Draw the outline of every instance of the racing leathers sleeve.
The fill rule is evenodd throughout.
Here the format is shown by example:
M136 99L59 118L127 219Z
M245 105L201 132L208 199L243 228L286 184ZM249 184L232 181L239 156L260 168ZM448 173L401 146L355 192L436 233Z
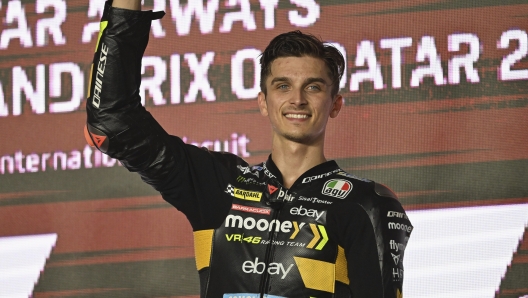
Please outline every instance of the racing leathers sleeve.
M403 263L404 251L411 232L413 228L403 208L397 199L396 195L383 185L372 182L375 191L371 188L362 195L358 201L349 202L347 206L335 210L336 214L329 223L329 229L338 231L336 237L340 246L344 248L347 264L347 269L349 282L348 286L353 298L403 298Z
M233 155L217 153L185 144L181 139L168 134L142 105L139 94L142 58L148 42L152 20L163 17L164 12L136 11L111 7L111 0L106 2L100 25L100 31L94 56L86 108L87 112L87 121L85 132L86 139L104 153L119 160L129 171L138 172L142 179L161 193L164 199L186 214L194 229L206 229L219 224L224 219L217 214L226 214L231 202L221 199L222 187L231 174L227 169L226 164L236 162L237 157ZM220 197L216 200L199 201L210 197Z

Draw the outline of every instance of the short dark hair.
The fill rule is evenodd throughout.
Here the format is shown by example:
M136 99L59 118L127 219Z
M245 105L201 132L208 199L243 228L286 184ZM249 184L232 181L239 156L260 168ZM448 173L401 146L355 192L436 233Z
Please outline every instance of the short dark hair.
M296 57L309 56L323 60L329 71L329 75L332 81L332 97L338 93L339 87L339 82L343 74L345 65L345 61L341 53L333 46L322 41L322 40L311 34L302 33L301 31L297 30L278 35L272 40L261 55L260 59L261 69L261 73L260 86L263 93L267 94L266 85L266 79L271 73L271 64L275 59L283 57Z

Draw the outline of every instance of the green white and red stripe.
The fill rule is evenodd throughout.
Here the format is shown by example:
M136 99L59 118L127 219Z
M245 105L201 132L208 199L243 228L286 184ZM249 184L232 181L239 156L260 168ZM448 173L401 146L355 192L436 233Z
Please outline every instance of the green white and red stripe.
M322 194L342 199L346 197L349 194L353 187L352 183L346 180L340 179L331 179L326 182L322 190Z
M350 190L351 186L350 182L343 180L331 180L327 185L327 187L344 191Z

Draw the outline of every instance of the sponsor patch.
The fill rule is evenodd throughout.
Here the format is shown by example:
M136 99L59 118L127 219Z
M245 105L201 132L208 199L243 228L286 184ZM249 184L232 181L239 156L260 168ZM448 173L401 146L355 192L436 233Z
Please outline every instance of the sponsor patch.
M395 263L395 265L398 265L399 264L400 256L401 255L398 255L391 253L393 259Z
M405 213L394 211L388 211L387 216L388 217L392 217L403 218L408 219L407 215Z
M413 228L411 225L401 224L402 223L389 222L388 224L388 228L394 230L400 230L408 232L406 233L411 233Z
M303 178L302 183L308 183L314 180L327 177L337 172L339 172L342 170L340 169L336 169L334 170L323 174L312 176L311 176Z
M236 204L232 204L232 209L238 211L253 213L260 214L270 215L271 211L270 209L260 208L248 206L245 206Z
M282 241L278 243L272 243L275 245L283 245L305 247L309 249L314 249L319 250L323 249L329 239L325 227L322 225L317 225L311 223L307 224L303 222L291 221L280 221L276 219L271 220L271 221L264 218L258 219L250 216L244 217L237 215L229 214L226 218L224 225L227 228L236 228L243 229L248 231L255 230L255 229L262 232L266 231L270 232L271 231L286 233L291 233L293 228L293 233L290 235L289 240L293 240L296 238L303 227L307 227L311 229L313 237L308 244L300 242L286 242ZM267 240L262 240L261 244L268 244ZM237 234L231 234L229 235L239 235ZM227 239L230 241L231 237ZM296 243L303 243L301 244L294 244Z
M276 178L276 176L271 173L267 168L265 163L264 163L262 168L263 168L265 175L269 177L270 178Z
M393 278L396 282L397 281L403 280L404 274L404 270L402 269L396 268L392 268L393 273L392 271Z
M273 194L278 188L272 185L268 184L268 190L270 194Z
M244 218L244 217L237 215L233 215L231 214L226 217L225 223L225 227L232 227L243 228L247 230L251 230L256 229L260 231L270 231L274 230L277 232L281 232L286 233L290 232L293 226L292 222L287 220L282 222L276 219L270 221L264 218L258 219L254 218L250 216Z
M294 207L290 209L290 214L293 215L305 216L312 217L318 220L325 214L325 211L323 210L312 209L304 208L302 205L298 207Z
M390 249L397 251L395 252L404 251L406 245L402 243L399 243L394 240L391 240L389 241Z
M236 180L239 182L247 184L262 185L266 185L266 182L261 182L257 180L254 178L247 178L242 176L238 176Z
M262 240L263 241L261 237L253 236L246 236L243 234L226 234L226 240L230 242L237 242L255 244L260 244Z
M257 177L259 177L259 173L260 172L256 171L253 172L250 167L238 165L238 169L243 173L241 174L251 174Z
M92 104L95 108L99 109L101 101L101 94L103 85L103 81L109 47L102 42L100 51L101 51L95 79L95 82L92 94L93 93Z
M91 142L91 144L95 145L101 152L105 153L108 151L109 143L109 138L100 130L90 125L86 125L85 137L90 138ZM89 141L88 138L87 141Z
M343 199L349 194L353 187L352 183L346 180L340 179L332 179L327 181L324 185L322 190L322 194L329 196L335 197L341 199Z
M350 178L355 179L361 181L367 182L371 182L371 180L363 178L358 177L356 176L343 171L339 172L336 174L339 175Z
M280 188L279 193L277 197L280 201L284 201L291 202L295 199L295 196L293 194L289 194L288 191L290 190L283 191L283 188Z
M246 261L242 264L242 271L247 274L262 274L266 272L270 275L278 275L282 280L287 276L291 269L294 265L293 264L287 265L280 263L275 263L275 262L267 264L263 262L259 262L259 258L255 258L254 262L250 260Z
M328 204L332 204L332 202L330 201L318 199L317 197L309 197L299 196L298 200L300 201L304 201L312 203Z
M262 197L262 193L257 191L252 191L240 189L235 187L230 184L229 183L225 192L236 198L244 200L255 201L260 201Z

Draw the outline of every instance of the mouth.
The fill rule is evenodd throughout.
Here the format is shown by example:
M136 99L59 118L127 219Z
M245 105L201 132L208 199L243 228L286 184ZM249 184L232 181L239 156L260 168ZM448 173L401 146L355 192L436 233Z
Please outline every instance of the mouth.
M285 113L284 116L289 119L306 119L310 117L311 117L311 115L305 114Z

